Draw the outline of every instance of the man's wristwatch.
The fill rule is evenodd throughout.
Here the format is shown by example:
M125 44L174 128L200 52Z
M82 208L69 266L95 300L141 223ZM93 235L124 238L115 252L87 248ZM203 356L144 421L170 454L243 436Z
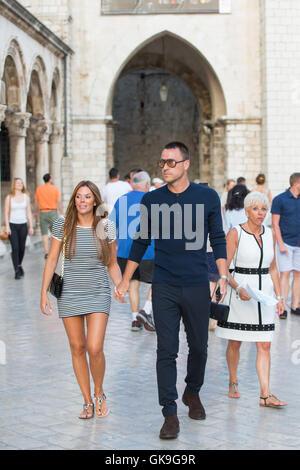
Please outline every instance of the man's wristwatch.
M222 275L221 274L220 279L226 279L227 281L228 283L229 281L229 280L228 276L224 275Z

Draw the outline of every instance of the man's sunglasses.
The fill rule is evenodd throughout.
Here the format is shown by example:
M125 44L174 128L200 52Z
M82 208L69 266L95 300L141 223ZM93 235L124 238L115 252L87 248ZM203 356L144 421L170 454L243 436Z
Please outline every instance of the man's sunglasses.
M186 161L186 160L177 161L173 159L160 159L158 162L158 166L163 169L166 163L168 167L173 168L179 163Z

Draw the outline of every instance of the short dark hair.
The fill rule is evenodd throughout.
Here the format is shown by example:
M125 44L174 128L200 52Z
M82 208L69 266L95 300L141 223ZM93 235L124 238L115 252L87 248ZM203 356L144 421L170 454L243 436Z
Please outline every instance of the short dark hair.
M225 208L227 210L238 210L244 208L244 200L245 198L250 192L246 186L242 184L237 184L228 192L227 201Z
M190 156L188 147L184 144L184 143L175 141L168 144L163 148L166 149L174 149L178 148L179 149L184 160L190 160Z
M115 168L111 168L109 172L109 178L111 179L115 179L119 174L119 170Z
M243 177L239 177L238 179L237 177L237 184L239 184L237 185L242 184L246 182L246 179Z
M51 177L52 176L48 173L44 175L43 178L44 182L47 183L50 181Z
M290 186L292 187L295 183L299 181L300 177L300 173L298 171L297 173L293 173L290 177Z

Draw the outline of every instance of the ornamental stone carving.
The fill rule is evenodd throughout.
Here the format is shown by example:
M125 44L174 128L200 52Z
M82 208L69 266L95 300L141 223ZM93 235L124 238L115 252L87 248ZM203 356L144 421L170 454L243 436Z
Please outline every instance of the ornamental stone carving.
M57 144L61 142L61 138L63 134L64 130L64 128L63 124L56 121L54 122L53 123L52 129L52 133L50 136L50 144Z
M5 124L9 131L9 136L12 137L26 137L26 133L28 128L30 124L30 120L31 114L29 113L25 113L17 112L15 113L10 113L6 114Z
M31 128L34 134L34 138L36 142L48 142L50 136L52 132L52 126L53 122L48 120L42 119L40 120L31 120Z

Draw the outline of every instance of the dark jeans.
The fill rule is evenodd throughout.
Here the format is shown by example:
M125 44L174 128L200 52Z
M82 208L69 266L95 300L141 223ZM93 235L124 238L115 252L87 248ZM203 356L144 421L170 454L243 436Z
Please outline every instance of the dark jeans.
M25 245L28 232L27 223L21 224L16 224L10 223L10 228L11 232L10 239L12 250L11 256L15 271L16 272L18 271L18 267L21 266L24 257L25 249Z
M154 317L157 336L157 375L159 403L163 408L162 413L166 416L177 413L176 400L178 396L176 387L177 373L176 361L179 348L179 339L180 321L182 316L186 333L189 350L187 365L187 375L185 380L188 393L198 394L204 381L205 370L207 359L208 334L210 303L210 296L209 285L179 286L173 286L161 284L152 284L152 300Z

